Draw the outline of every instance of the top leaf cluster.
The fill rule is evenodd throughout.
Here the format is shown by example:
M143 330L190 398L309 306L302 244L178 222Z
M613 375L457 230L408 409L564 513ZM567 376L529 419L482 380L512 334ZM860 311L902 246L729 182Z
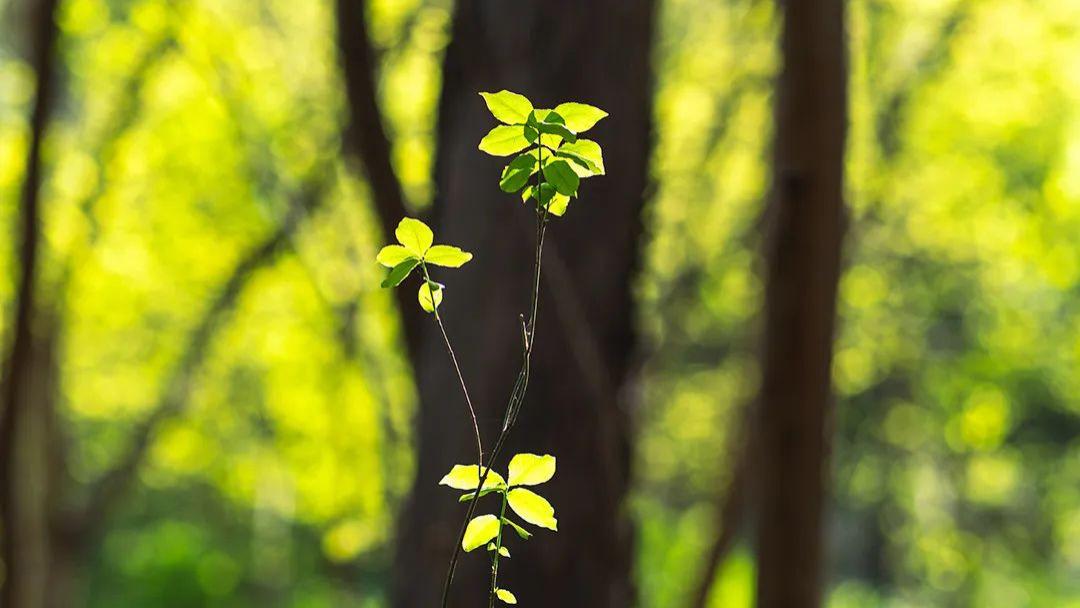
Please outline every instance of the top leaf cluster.
M594 141L578 137L608 115L605 111L587 104L572 102L559 104L553 110L535 108L530 100L523 95L504 90L495 93L480 92L493 116L504 124L494 127L480 142L479 149L494 156L511 156L529 148L534 148L515 157L503 170L499 187L506 192L521 192L523 201L533 200L557 217L565 213L571 198L576 198L581 179L605 173L601 147ZM530 178L540 172L544 177L534 185L529 184Z

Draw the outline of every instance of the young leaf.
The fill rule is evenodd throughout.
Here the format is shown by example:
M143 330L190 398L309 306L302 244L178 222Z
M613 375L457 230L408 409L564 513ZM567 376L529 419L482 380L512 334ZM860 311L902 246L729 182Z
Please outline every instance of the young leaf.
M395 235L400 244L410 253L418 258L422 258L427 250L431 247L433 240L433 234L430 228L420 220L409 218L403 218L399 223L395 231Z
M553 477L556 471L556 457L549 455L540 456L533 454L524 453L515 455L511 460L508 467L509 471L508 482L509 486L533 486L547 482Z
M434 245L428 249L425 255L425 261L438 266L458 268L470 261L473 257L471 253L464 251L457 247L446 245Z
M462 541L462 547L467 553L483 545L497 536L500 528L499 521L497 517L493 515L481 515L473 519L468 523L465 534Z
M541 200L540 205L545 206L556 196L558 196L553 185L545 182L540 185ZM529 185L522 193L522 198L523 202L531 199L536 200L536 187Z
M501 125L492 129L480 142L479 149L493 156L508 156L528 147L529 143L524 134L524 126L517 126Z
M425 312L433 313L443 300L443 289L436 284L433 289L431 282L425 281L420 287L418 293L418 300L421 307Z
M400 245L387 245L380 250L376 259L378 263L389 268L393 268L413 255L404 247Z
M570 142L576 141L577 137L575 133L564 125L556 122L539 122L537 128L540 133L558 136ZM551 116L558 116L553 112Z
M554 509L547 500L532 491L522 488L516 488L507 493L507 502L516 514L529 523L555 531L557 527L557 521L554 517Z
M566 161L561 160L557 160L546 165L543 170L545 179L554 186L555 190L564 195L570 196L575 195L581 180L576 173L572 170Z
M559 217L563 216L567 209L571 198L562 194L555 194L552 198L548 206L548 209L551 214Z
M500 588L496 590L496 596L504 603L512 605L517 604L517 600L513 593L505 589Z
M530 177L537 171L537 158L530 153L525 153L517 157L504 168L500 181L500 188L505 192L515 192L525 185Z
M601 147L595 141L584 139L578 139L575 143L564 143L558 150L557 155L570 158L581 163L590 171L589 175L601 175L605 174L604 166ZM583 178L588 175L582 175Z
M565 119L565 123L569 128L578 133L585 131L591 128L600 120L608 116L608 113L600 109L590 105L574 102L562 103L554 109L559 114Z
M510 558L510 554L507 548L504 546L498 548L499 555L506 558ZM496 547L494 543L489 542L487 548L488 551L491 552L495 551Z
M439 485L445 485L454 489L463 490L475 490L480 481L480 467L476 465L455 465L450 472L440 480ZM489 489L505 487L505 481L499 473L490 470L485 480L482 492Z
M482 497L491 493L501 491L502 487L486 487L490 485L486 480L485 485L485 489L480 490L479 496ZM474 499L476 495L475 491L471 491L459 497L459 502L464 503ZM491 479L489 475L489 481Z
M414 257L410 257L397 265L392 269L384 280L381 285L383 288L396 287L410 274L415 267L419 265L420 261Z
M504 517L503 520L506 524L510 525L520 537L524 540L528 540L531 538L532 534L518 524L508 518Z
M496 119L509 125L523 124L533 109L532 103L525 96L505 90L502 90L496 93L480 92L489 110Z

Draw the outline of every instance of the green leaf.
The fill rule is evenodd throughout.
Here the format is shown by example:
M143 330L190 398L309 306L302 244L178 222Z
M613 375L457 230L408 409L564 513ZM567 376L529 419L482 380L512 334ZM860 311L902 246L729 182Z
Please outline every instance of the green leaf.
M509 156L527 147L531 143L525 138L523 126L515 126L501 125L492 129L480 142L479 149L493 156Z
M504 603L512 605L517 604L517 600L513 593L505 589L500 588L496 590L496 596Z
M600 120L608 116L608 113L596 107L586 104L571 102L561 104L554 109L559 114L565 119L565 123L569 128L578 133L585 131L591 128Z
M509 471L508 482L509 486L533 486L547 482L553 477L556 471L556 458L550 454L541 456L533 454L524 453L515 455L511 460L508 467Z
M507 502L517 515L529 523L555 531L557 527L557 521L554 517L554 509L548 501L539 495L529 490L522 488L516 488L507 493Z
M508 518L504 517L503 520L506 524L510 525L520 537L524 540L529 540L533 534L528 531L518 524Z
M584 139L579 139L573 143L566 143L559 147L556 154L561 157L570 158L587 171L585 175L575 169L579 176L586 177L593 175L604 175L605 171L601 147L595 141Z
M502 491L503 485L498 487L486 487L479 492L479 497L483 497L491 493ZM463 503L474 499L476 495L475 490L459 497L459 502ZM489 482L492 480L490 475L488 479L485 483L485 486L489 486Z
M544 166L543 172L546 180L553 185L556 190L560 193L569 196L575 195L581 180L578 175L572 170L567 162L563 160L557 160Z
M439 266L457 268L462 266L473 258L472 254L454 246L444 245L434 245L428 249L425 255L425 262Z
M443 300L443 288L437 284L433 285L430 281L425 281L420 287L418 293L418 300L421 307L425 312L433 313Z
M553 185L545 182L540 185L540 191L542 196L542 200L540 204L546 206L554 197L558 196ZM521 200L526 201L530 199L536 200L536 188L531 185L523 191Z
M564 125L559 123L543 121L545 122L539 122L537 128L540 133L558 136L567 141L572 142L576 141L577 137L575 132L571 130ZM552 116L558 116L553 113ZM542 140L542 143L548 144Z
M559 217L563 216L567 209L571 198L562 194L556 194L552 198L548 206L548 209L551 214Z
M506 558L510 558L510 554L507 548L504 546L498 548L499 555ZM495 551L496 547L494 543L489 542L488 547L487 545L487 550L491 552Z
M389 268L393 268L413 256L409 250L400 245L387 245L380 250L376 259L378 263Z
M388 274L381 285L384 288L396 287L410 274L415 267L419 265L420 261L414 257L410 257L393 268Z
M473 519L468 523L465 534L462 541L462 547L467 553L483 545L497 536L500 528L499 519L493 515L481 515Z
M533 109L532 103L525 96L505 90L502 90L496 93L480 92L489 110L496 119L509 125L523 124Z
M439 484L460 490L475 490L479 483L480 477L480 467L476 465L455 465L450 472L441 479ZM505 487L505 481L499 473L490 470L485 480L482 492L489 489L494 489Z
M409 252L418 258L422 258L427 250L431 247L433 240L433 234L430 228L420 220L412 218L403 218L399 223L395 231L395 235L400 244Z
M526 153L517 157L504 168L500 182L500 188L505 192L515 192L523 187L531 176L537 172L537 158L530 153Z

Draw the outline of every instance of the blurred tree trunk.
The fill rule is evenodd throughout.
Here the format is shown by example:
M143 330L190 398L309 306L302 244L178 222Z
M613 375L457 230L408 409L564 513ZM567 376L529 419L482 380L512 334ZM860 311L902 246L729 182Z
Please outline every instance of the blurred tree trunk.
M528 397L498 468L505 468L509 455L525 451L558 456L558 474L542 490L555 506L559 533L540 531L528 542L510 539L512 557L499 580L527 603L540 606L625 607L633 604L631 527L622 507L629 476L631 439L626 418L626 387L633 375L631 356L635 343L632 283L638 263L642 203L647 183L652 85L650 54L654 12L653 0L538 1L464 0L459 2L444 66L436 176L439 195L433 217L437 240L461 246L477 254L473 262L451 275L442 311L478 411L487 450L491 447L519 364L521 333L518 315L526 311L533 251L533 215L516 196L500 193L497 182L504 159L492 159L477 150L477 143L495 124L477 93L505 88L528 95L540 108L571 100L596 104L611 113L589 135L604 146L608 176L587 180L565 218L555 219L548 232L536 346ZM420 395L418 474L402 519L395 565L394 606L436 606L464 510L455 493L435 484L453 464L476 461L466 411L440 338L428 320L417 366ZM476 606L484 601L489 564L485 555L466 554L456 576L451 606Z
M784 22L781 43L784 64L777 85L773 186L771 198L771 232L767 255L766 320L761 401L761 471L759 500L757 605L762 608L819 607L823 572L823 511L827 493L828 441L831 388L830 375L841 248L845 219L843 203L843 165L846 129L846 67L843 0L781 1Z
M48 391L42 385L42 376L35 364L42 352L36 324L39 320L35 291L37 287L40 233L40 196L43 179L42 146L55 95L55 46L58 36L55 14L58 0L41 0L32 6L28 39L29 60L38 80L30 124L30 142L26 156L25 177L21 193L18 236L14 240L19 268L12 345L4 360L0 417L0 513L4 568L3 605L8 608L39 605L43 585L37 584L45 574L47 555L47 519L41 511L45 485L32 469L43 462L38 458L45 443L40 440L46 418L42 411Z

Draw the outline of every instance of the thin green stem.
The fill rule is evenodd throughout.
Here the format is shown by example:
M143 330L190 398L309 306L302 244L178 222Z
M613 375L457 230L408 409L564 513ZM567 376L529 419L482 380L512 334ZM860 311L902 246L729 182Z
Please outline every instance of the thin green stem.
M489 608L494 608L497 590L497 581L499 561L501 556L500 552L502 548L502 541L508 495L509 488L502 492L503 499L499 517L499 530L496 538L495 549L493 556L492 574L489 598Z

